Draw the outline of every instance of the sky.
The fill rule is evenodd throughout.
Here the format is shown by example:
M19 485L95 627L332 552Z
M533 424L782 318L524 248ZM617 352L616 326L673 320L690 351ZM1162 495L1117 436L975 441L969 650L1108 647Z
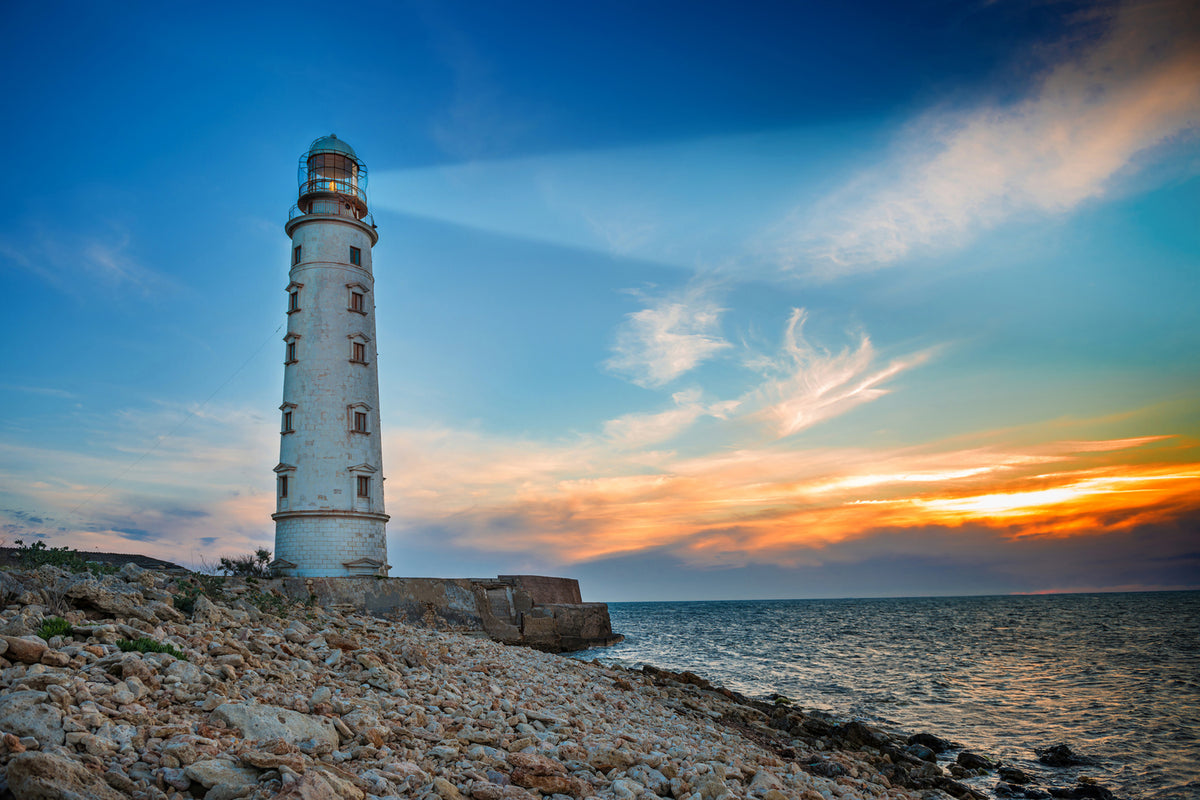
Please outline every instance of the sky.
M329 132L351 143L369 169L368 195L381 238L373 254L391 575L449 577L525 573L579 577L586 601L901 596L1200 588L1200 16L1189 2L561 3L528 2L304 3L22 3L8 6L2 65L9 167L0 172L0 538L97 551L142 553L201 568L272 543L290 241L283 232L301 153Z

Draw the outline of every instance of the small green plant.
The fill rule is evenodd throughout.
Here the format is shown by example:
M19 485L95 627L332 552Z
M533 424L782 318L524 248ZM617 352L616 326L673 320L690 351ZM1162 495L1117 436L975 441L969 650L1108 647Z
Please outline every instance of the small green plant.
M44 619L42 624L37 632L38 636L47 641L56 636L68 636L71 634L72 626L67 620L57 616Z
M152 652L169 654L180 660L187 660L186 656L172 645L160 643L147 637L141 637L134 640L123 639L117 642L118 648L124 652L138 652L145 653Z
M261 612L281 617L286 616L286 601L280 596L269 592L257 591L251 591L246 593L245 598L250 604L257 608Z
M203 589L198 585L187 585L185 584L180 587L179 593L174 596L172 603L177 610L190 615L194 610L196 601L201 594L203 594Z
M258 548L255 553L234 557L221 557L219 561L219 568L224 575L248 577L270 577L270 571L268 567L272 557L271 552L264 548Z
M196 602L201 595L207 596L215 602L227 602L229 598L224 591L226 577L199 573L195 573L186 579L177 579L176 584L177 592L172 602L175 608L186 614L193 613Z
M784 705L790 705L794 702L789 698L779 694L775 694L772 698L773 703L777 706Z
M224 589L226 582L226 578L222 576L203 574L195 574L194 577L200 585L202 593L206 595L213 600L224 600L228 599L225 593Z

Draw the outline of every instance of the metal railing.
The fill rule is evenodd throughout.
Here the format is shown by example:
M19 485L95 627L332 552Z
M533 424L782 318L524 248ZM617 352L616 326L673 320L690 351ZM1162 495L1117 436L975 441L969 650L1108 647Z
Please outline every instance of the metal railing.
M301 183L299 187L299 195L303 196L307 194L322 193L332 193L359 199L364 205L368 203L365 188L352 181L327 178L314 178Z
M364 211L361 215L355 211L361 210L351 204L347 209L347 203L331 198L327 200L317 200L305 202L309 210L301 210L298 204L293 204L289 210L288 221L300 216L340 216L349 217L363 222L371 227L375 227L373 216L369 211Z

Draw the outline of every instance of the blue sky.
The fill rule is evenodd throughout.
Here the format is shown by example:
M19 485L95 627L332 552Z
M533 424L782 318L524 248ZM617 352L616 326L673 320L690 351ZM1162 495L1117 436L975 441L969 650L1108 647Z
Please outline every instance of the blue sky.
M831 5L667 3L564 7L560 4L357 4L351 14L311 4L24 6L9 11L9 156L0 237L4 343L0 390L0 536L102 550L144 552L195 565L271 544L288 240L281 229L295 192L297 159L313 138L332 132L351 142L370 168L370 198L381 237L374 254L391 564L395 575L565 574L580 577L588 599L848 596L1199 587L1200 285L1200 21L1186 3L836 4Z

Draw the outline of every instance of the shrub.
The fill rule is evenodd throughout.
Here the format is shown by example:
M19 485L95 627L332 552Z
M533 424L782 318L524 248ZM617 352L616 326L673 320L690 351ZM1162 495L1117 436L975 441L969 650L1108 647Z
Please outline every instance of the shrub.
M33 569L48 564L73 573L88 571L99 574L110 574L116 572L116 566L88 561L77 551L64 546L60 547L48 547L44 541L39 540L30 545L26 545L21 538L13 541L17 546L17 555L22 568Z
M179 651L172 645L157 642L147 637L141 637L134 640L123 639L117 642L118 648L124 652L139 652L143 653L152 652L169 654L180 660L187 660L186 655Z
M180 593L173 598L173 604L176 609L186 614L191 614L194 610L195 603L199 596L203 593L203 589L199 586L185 586L180 588Z
M224 593L225 577L200 573L194 573L187 579L178 579L176 583L177 593L172 602L175 608L186 614L192 614L196 602L201 595L205 595L215 602L227 602L230 598Z
M50 617L45 619L36 634L43 639L48 641L55 636L69 636L73 626L66 620L60 617Z
M232 576L255 577L269 577L270 572L267 566L271 560L272 555L270 551L264 548L257 548L256 553L233 557L220 557L219 568L223 574Z

